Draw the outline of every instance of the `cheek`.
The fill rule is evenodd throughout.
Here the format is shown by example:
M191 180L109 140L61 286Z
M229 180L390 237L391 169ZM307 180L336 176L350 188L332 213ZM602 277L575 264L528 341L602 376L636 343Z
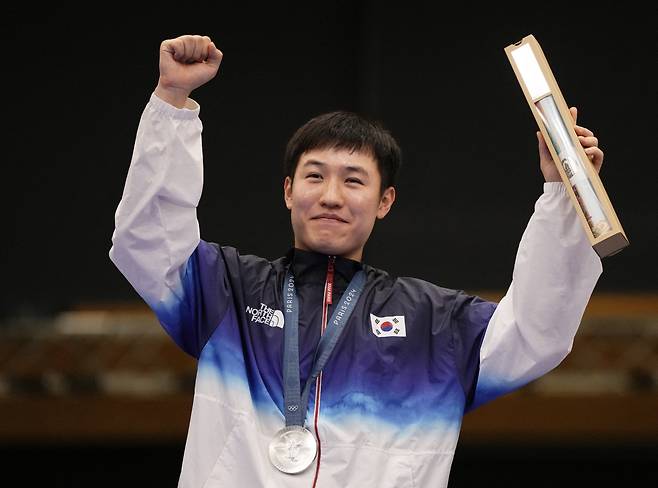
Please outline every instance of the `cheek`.
M353 200L353 213L365 216L370 216L368 215L376 216L379 206L379 201L377 198L370 195L360 195Z
M309 211L313 205L315 198L314 193L312 188L309 188L303 185L299 185L292 193L291 209L293 220L300 215L298 214L303 214Z
M298 206L302 208L307 208L312 205L316 198L314 189L306 186L300 188L296 196Z

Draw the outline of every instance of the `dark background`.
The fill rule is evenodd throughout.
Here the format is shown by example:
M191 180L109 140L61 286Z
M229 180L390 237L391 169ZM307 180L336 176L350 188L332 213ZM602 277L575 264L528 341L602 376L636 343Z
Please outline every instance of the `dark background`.
M108 259L115 209L120 200L140 115L158 79L159 42L188 33L210 35L225 55L217 78L192 94L200 104L204 130L205 184L198 212L203 238L273 259L284 253L292 242L288 214L283 203L281 161L285 143L294 130L312 116L335 109L353 110L382 121L400 141L404 156L396 204L387 218L376 226L364 259L395 274L416 276L451 288L504 291L509 284L517 245L542 187L535 138L536 125L503 48L531 33L540 41L567 103L579 107L579 124L594 130L606 155L601 177L632 246L606 260L597 291L656 292L657 199L656 194L656 9L631 7L629 3L564 4L531 2L484 7L465 2L454 5L360 1L349 2L195 3L141 10L105 7L9 7L2 21L3 75L6 111L2 117L5 153L2 192L7 211L1 246L5 278L0 300L0 317L45 316L85 304L112 304L141 300ZM467 486L488 473L525 487L530 476L541 476L534 486L554 485L568 473L584 481L640 480L650 470L647 451L612 445L601 449L497 449L467 446L458 451L453 472L455 486ZM173 486L181 465L182 444L127 449L122 447L5 448L3 456L18 474L42 458L44 480L51 474L65 486L84 485L103 472L108 486L149 474L142 482ZM80 470L56 473L58 459L80 459Z
M282 200L282 154L287 139L297 127L316 114L335 109L354 110L382 121L400 141L404 156L396 204L387 218L376 226L364 259L397 275L414 275L451 288L504 290L509 285L517 244L543 186L536 148L536 124L503 49L529 33L540 41L567 103L579 107L579 123L594 130L606 155L601 177L632 246L606 261L597 290L656 290L656 131L656 11L603 4L534 9L528 4L477 8L465 3L452 12L444 7L410 3L395 7L385 2L355 1L306 5L302 3L191 6L163 12L45 7L33 10L13 8L3 22L7 61L3 83L8 83L9 110L5 112L3 132L8 139L3 193L9 213L1 246L7 286L0 295L2 314L49 313L82 303L140 299L108 259L115 210L123 189L139 118L157 81L159 41L187 33L209 34L225 54L218 77L192 94L200 104L204 130L205 182L198 213L203 238L273 259L283 254L291 243L289 217Z

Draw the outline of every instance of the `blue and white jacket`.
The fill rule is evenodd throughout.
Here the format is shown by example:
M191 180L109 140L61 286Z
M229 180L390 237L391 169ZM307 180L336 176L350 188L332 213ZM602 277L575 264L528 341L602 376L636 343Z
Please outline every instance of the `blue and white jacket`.
M388 488L446 486L464 412L519 387L556 367L568 353L587 303L602 269L600 259L590 246L562 183L546 183L520 244L509 289L499 304L413 278L397 277L359 262L293 249L276 261L240 255L237 250L201 240L196 212L203 185L201 131L198 105L189 99L187 108L177 109L152 95L142 116L125 188L117 211L110 258L154 312L164 328L183 350L199 359L192 412L179 487L359 487ZM268 445L275 433L284 426L282 382L283 319L282 287L287 268L292 268L300 301L300 373L303 386L309 373L315 347L339 298L357 269L367 273L367 284L329 361L311 389L306 425L317 438L321 450L313 466L298 475L285 475L269 464Z

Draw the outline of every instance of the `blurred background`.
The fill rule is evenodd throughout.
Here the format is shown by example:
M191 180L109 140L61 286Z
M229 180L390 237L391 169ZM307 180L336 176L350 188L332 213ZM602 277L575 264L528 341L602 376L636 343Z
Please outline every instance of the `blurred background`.
M195 362L172 344L146 306L108 259L116 207L121 197L139 118L158 79L158 47L162 40L189 33L210 35L225 55L218 77L192 95L200 104L204 130L205 183L198 213L203 238L274 260L292 245L289 218L282 199L282 153L291 133L313 115L336 109L354 110L383 122L400 142L404 156L396 204L387 218L376 226L364 259L397 275L414 276L497 300L509 285L518 242L542 188L535 137L536 124L503 49L531 33L539 40L567 103L579 107L579 124L594 130L606 155L601 178L632 245L608 259L569 357L555 370L524 388L466 415L449 485L459 487L494 481L513 486L551 486L573 482L594 486L656 486L658 450L658 321L656 155L656 10L617 2L590 4L526 3L483 6L406 2L402 4L357 0L349 2L186 5L173 8L26 6L5 7L1 25L4 57L2 82L9 107L2 118L5 153L2 197L7 218L0 247L5 278L0 295L0 454L6 479L21 479L20 486L176 486L192 401Z

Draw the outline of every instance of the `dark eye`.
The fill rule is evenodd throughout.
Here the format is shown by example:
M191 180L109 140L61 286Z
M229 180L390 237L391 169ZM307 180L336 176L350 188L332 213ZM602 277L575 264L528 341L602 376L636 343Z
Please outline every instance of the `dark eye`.
M305 177L307 178L316 179L320 179L323 177L318 173L310 173Z
M352 177L351 177L346 180L347 183L353 183L361 185L363 185L363 183L360 179Z

